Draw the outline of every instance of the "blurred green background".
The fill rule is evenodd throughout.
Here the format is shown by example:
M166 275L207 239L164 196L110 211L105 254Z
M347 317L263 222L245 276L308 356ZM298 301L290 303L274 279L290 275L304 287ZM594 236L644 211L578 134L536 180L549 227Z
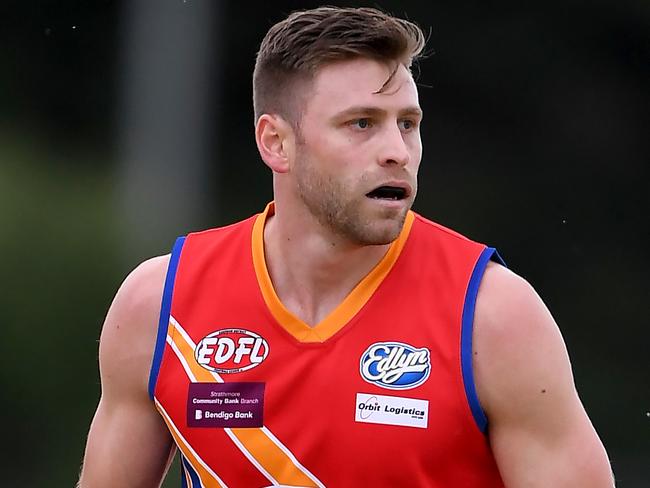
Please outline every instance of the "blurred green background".
M229 223L260 211L271 196L270 175L258 158L252 134L251 76L256 49L268 27L294 9L316 6L317 2L149 1L51 1L23 2L8 0L0 5L0 311L5 340L0 341L3 455L0 459L0 486L71 487L76 482L87 430L98 400L97 345L103 319L113 295L126 273L146 257L167 252L175 236L191 230ZM609 452L620 488L648 487L650 476L650 367L648 357L649 250L650 82L650 3L645 0L567 1L533 2L500 1L367 2L416 21L428 31L431 56L420 64L418 81L425 117L422 136L425 148L416 210L469 236L497 247L511 267L532 282L557 318L568 346L580 395ZM178 486L175 472L164 486ZM344 5L364 5L360 2L329 2Z

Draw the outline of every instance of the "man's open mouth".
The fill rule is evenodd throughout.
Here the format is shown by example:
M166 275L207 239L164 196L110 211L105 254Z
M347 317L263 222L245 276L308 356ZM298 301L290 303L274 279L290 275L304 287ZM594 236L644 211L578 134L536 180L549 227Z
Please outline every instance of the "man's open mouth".
M407 190L403 187L389 186L381 186L377 188L366 194L367 197L375 199L392 200L402 200L408 196Z

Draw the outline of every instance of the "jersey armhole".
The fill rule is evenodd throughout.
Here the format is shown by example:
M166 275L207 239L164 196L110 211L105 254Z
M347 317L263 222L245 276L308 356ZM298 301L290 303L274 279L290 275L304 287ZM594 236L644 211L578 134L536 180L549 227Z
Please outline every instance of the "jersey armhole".
M487 418L480 404L476 390L473 371L472 343L475 308L479 287L487 265L490 259L505 266L505 262L494 248L486 247L479 257L470 278L463 308L461 330L461 365L463 382L467 400L474 420L480 431L485 434L487 429Z
M170 316L173 291L176 273L182 248L185 241L185 237L179 237L174 244L169 263L166 275L163 293L155 347L149 378L148 388L150 399L154 399L155 388L161 363L165 345Z

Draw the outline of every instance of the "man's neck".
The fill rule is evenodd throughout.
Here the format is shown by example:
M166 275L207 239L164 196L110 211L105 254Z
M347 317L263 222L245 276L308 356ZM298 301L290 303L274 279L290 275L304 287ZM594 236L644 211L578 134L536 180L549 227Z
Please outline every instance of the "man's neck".
M280 300L286 308L308 325L315 326L330 314L347 296L355 287L380 261L389 249L390 245L363 245L353 244L340 237L295 225L291 222L271 215L267 220L264 231L264 249L267 268L275 291Z

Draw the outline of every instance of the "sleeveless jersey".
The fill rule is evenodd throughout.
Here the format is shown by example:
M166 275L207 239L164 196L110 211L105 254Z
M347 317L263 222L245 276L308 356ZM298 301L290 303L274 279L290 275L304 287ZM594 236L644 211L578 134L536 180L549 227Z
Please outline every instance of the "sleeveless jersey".
M265 219L274 210L271 203L264 213L228 227L191 234L178 240L172 253L165 286L159 329L149 384L150 394L181 452L183 487L262 487L273 486L490 488L503 486L485 434L486 418L478 402L472 375L472 323L478 286L488 261L498 255L494 251L409 211L401 235L392 243L383 259L322 322L310 328L282 305L274 290L264 261L263 234Z

